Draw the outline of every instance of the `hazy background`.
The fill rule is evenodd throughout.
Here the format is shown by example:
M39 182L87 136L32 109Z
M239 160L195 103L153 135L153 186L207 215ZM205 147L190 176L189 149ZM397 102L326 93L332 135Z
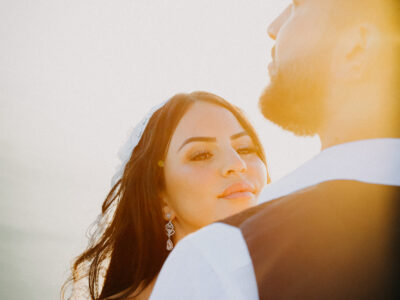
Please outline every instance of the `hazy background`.
M86 245L85 232L100 211L100 206L110 186L110 181L118 162L116 154L131 128L141 119L149 108L179 92L206 90L217 94L245 109L258 130L265 146L273 181L277 180L319 151L319 138L297 138L264 120L257 110L258 98L268 81L267 67L273 42L267 35L267 26L290 1L284 0L90 0L24 0L0 0L0 196L0 299L58 299L60 286L68 276L71 261Z

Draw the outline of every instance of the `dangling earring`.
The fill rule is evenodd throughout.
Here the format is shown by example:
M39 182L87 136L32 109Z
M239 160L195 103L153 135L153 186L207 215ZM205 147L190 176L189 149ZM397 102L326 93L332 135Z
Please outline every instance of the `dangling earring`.
M168 237L168 239L166 244L166 248L169 252L170 251L172 250L174 246L172 241L170 237L175 234L175 229L171 219L171 215L169 213L165 216L167 217L169 221L168 222L165 226L166 233Z

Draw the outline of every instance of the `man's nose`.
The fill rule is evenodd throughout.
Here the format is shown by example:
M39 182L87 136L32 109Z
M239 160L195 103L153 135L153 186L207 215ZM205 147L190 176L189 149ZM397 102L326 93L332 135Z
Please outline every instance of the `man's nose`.
M226 154L225 160L225 164L223 165L222 172L223 176L228 176L235 175L246 172L247 170L247 165L246 163L240 156L236 151L232 151L232 153L228 154Z
M281 28L286 21L289 17L291 13L292 7L291 5L290 5L285 8L285 9L268 27L267 31L269 36L275 41Z

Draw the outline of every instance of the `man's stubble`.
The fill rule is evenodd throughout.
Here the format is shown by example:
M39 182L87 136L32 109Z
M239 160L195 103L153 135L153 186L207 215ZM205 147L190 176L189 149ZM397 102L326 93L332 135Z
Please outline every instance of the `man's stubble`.
M260 98L259 105L262 114L269 120L285 129L290 131L299 136L308 136L317 134L321 127L325 116L324 101L327 95L328 85L328 72L327 63L323 63L323 60L316 58L319 57L315 55L301 59L293 59L291 63L286 63L284 68L280 68L271 79L271 83L264 91Z

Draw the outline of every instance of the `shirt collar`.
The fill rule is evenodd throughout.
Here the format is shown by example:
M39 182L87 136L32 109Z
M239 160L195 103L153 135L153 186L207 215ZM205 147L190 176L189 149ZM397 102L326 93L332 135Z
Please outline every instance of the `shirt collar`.
M400 138L383 138L381 139L372 139L356 141L333 146L323 150L316 156L288 175L276 182L266 186L259 197L259 203L261 203L284 196L307 187L326 181L333 180L355 180L368 183L400 186Z

